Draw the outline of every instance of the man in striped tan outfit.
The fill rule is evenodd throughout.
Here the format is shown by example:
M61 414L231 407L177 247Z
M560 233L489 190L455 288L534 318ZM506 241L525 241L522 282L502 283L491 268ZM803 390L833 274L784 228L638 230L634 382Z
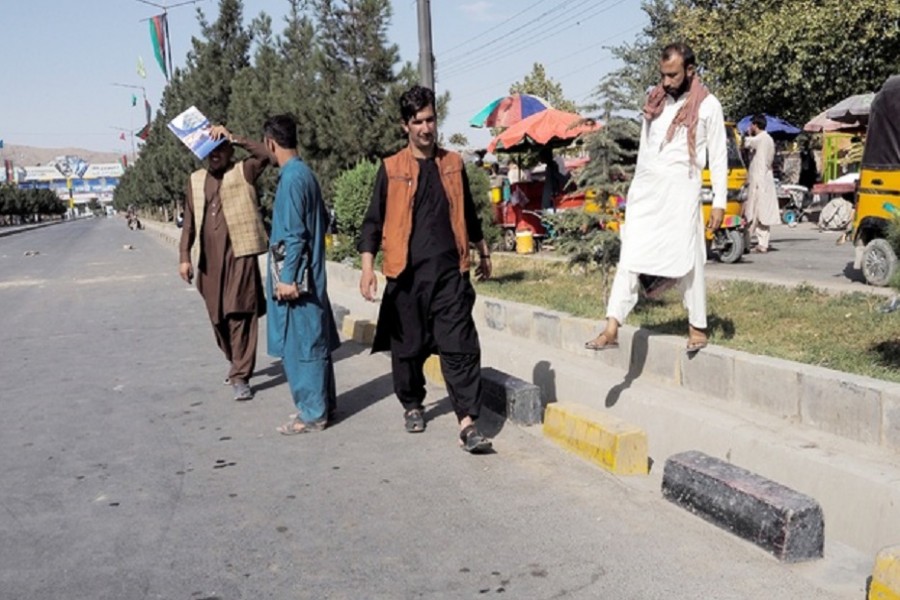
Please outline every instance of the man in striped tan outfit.
M180 277L190 284L194 276L191 253L195 239L199 241L199 256L197 262L197 288L205 302L217 343L231 365L225 382L232 384L235 400L249 400L254 396L249 384L255 367L258 333L258 318L264 315L266 307L257 256L266 252L268 243L254 186L255 182L272 160L263 144L234 136L223 126L214 126L210 133L214 139L226 140L208 155L208 167L193 172L188 183L184 206L184 217L180 247ZM233 161L234 145L244 147L252 156L239 162Z

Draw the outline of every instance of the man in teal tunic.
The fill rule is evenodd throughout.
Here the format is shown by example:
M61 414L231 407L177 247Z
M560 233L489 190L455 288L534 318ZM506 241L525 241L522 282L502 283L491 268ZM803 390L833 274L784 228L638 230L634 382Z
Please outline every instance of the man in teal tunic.
M280 174L273 209L270 243L274 247L283 242L285 255L278 281L273 280L270 252L267 285L267 332L268 354L281 358L285 373L298 414L276 430L281 434L290 435L324 430L336 407L336 396L333 364L331 354L340 344L327 292L325 257L325 240L329 219L318 182L310 169L297 155L297 123L289 114L268 118L264 125L264 142L279 164ZM305 277L308 282L308 290L299 284Z

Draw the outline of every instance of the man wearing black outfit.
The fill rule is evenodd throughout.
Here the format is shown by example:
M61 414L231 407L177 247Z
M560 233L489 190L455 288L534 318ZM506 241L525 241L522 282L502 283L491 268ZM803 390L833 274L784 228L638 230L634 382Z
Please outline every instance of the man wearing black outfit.
M461 448L472 453L489 451L491 443L475 426L481 407L480 344L471 312L476 295L469 280L469 241L475 242L481 258L475 276L486 280L491 274L490 255L472 198L461 156L436 147L436 126L433 91L416 85L401 96L400 109L409 144L403 150L385 159L378 173L372 199L364 221L359 246L362 259L361 294L372 302L378 293L373 260L380 247L384 252L383 270L388 281L382 301L373 351L391 350L394 390L404 408L406 430L412 433L425 431L423 404L425 393L424 362L432 353L440 354L442 371L459 425Z

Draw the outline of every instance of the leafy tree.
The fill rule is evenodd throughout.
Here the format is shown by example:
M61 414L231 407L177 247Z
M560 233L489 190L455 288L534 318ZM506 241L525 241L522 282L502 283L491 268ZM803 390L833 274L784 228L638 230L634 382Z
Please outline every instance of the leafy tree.
M538 96L548 101L552 107L562 111L576 112L576 106L574 102L565 98L560 84L547 76L544 66L540 63L534 63L532 70L522 81L513 83L509 89L510 94L518 93Z
M468 146L468 138L464 134L460 133L453 133L449 138L449 144L454 146L463 147Z
M800 124L849 95L877 90L886 79L900 68L900 3L877 0L856 0L851 10L841 0L679 0L674 3L674 19L682 36L697 52L707 82L733 118L764 111Z
M317 101L311 112L312 123L319 135L311 157L322 179L327 183L339 172L365 158L374 159L402 146L402 138L398 135L397 120L394 115L396 100L404 87L393 70L399 59L399 51L396 45L387 43L387 33L391 12L390 0L312 0L317 24L315 40L317 45Z

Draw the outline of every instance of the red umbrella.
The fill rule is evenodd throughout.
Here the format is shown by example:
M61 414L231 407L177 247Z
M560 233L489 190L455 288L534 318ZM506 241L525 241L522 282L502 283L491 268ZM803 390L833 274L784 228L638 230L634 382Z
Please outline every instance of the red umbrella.
M566 146L582 134L592 132L600 129L600 124L594 121L586 120L578 114L552 109L546 109L511 126L493 139L488 146L488 152L502 151L509 152L517 152L527 150L537 146L561 147Z

